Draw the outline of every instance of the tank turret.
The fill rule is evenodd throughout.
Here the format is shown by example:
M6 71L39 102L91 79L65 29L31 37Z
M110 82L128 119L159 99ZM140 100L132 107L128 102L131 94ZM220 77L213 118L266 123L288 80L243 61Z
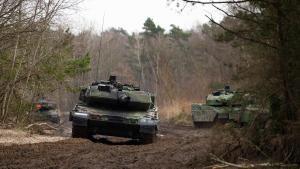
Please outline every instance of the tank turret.
M139 87L129 84L124 84L117 82L116 76L110 76L109 81L102 81L93 83L87 87L82 89L80 95L80 100L87 104L102 107L108 107L115 106L125 108L144 110L149 109L153 103L151 97L152 95L148 92L139 90Z
M231 91L229 86L225 86L225 88L223 89L218 90L213 92L206 97L206 104L210 106L228 106L230 103L234 95L234 91Z

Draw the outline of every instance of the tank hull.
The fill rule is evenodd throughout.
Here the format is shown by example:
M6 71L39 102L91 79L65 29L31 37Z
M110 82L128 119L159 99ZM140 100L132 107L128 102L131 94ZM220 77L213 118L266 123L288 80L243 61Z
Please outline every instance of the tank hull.
M252 108L248 107L244 108L240 107L218 106L217 107L204 104L192 104L192 115L193 121L196 127L211 127L216 123L223 123L223 124L228 122L231 121L242 124L249 124L254 118L254 116L258 110L257 108Z
M140 139L142 135L149 135L156 136L157 131L158 127L158 119L149 118L145 119L147 112L135 111L121 111L102 109L98 109L87 107L77 106L77 109L70 112L70 119L74 126L78 126L87 128L89 135L102 135L122 137L136 139Z

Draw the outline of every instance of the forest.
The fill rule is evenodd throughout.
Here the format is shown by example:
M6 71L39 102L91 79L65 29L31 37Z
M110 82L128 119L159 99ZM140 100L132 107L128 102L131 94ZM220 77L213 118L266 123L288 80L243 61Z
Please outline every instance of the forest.
M190 107L192 103L204 103L207 95L214 90L230 85L234 89L249 93L254 96L260 106L268 109L270 116L267 127L263 133L259 133L256 122L250 127L241 129L254 145L260 147L253 151L253 145L243 144L242 135L238 141L239 149L245 150L244 154L253 154L263 151L262 156L286 163L299 163L300 151L299 147L300 91L300 19L300 1L296 0L221 0L217 1L185 0L173 0L168 2L175 4L179 10L184 9L186 5L199 6L211 5L225 16L219 23L210 16L206 16L210 21L189 30L185 30L174 24L170 25L171 29L167 30L159 25L152 17L145 18L142 32L129 32L122 28L111 28L97 32L92 28L75 33L70 31L69 27L59 23L66 11L71 9L81 2L72 0L0 0L0 124L14 123L22 126L30 123L31 114L34 110L34 104L40 97L46 97L56 101L61 112L69 112L78 101L80 87L116 74L121 82L131 83L155 94L162 121L169 121L175 118L190 118ZM231 159L234 155L227 153L222 159ZM217 150L215 154L221 154Z
M222 36L215 34L215 27L211 24L200 25L194 30L184 31L175 25L171 25L172 29L167 32L150 18L146 18L143 27L144 32L139 32L130 34L121 28L112 28L104 31L100 34L95 33L92 29L83 31L75 35L67 29L51 23L66 4L58 4L54 3L47 9L38 3L25 8L38 8L37 14L24 15L19 7L15 7L13 14L17 13L18 15L7 20L3 20L3 24L10 22L15 25L12 30L7 30L7 26L3 28L1 56L2 74L1 84L3 88L1 96L2 114L2 122L19 114L15 121L22 120L23 114L30 110L30 104L40 97L47 96L62 99L62 109L67 110L71 108L77 100L74 96L77 88L95 81L108 78L110 74L118 75L124 80L156 94L158 104L164 106L170 105L179 107L194 101L201 101L210 89L221 87L232 82L231 78L237 73L239 56L241 52L230 44L213 40L214 36ZM7 11L11 7L19 4L8 4ZM222 33L220 29L216 31Z

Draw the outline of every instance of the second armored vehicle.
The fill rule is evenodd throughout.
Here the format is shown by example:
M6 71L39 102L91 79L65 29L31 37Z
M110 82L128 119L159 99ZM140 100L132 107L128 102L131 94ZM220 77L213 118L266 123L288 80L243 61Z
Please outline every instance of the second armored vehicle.
M37 102L35 104L36 110L33 114L34 118L34 120L39 121L47 121L54 123L60 123L60 119L59 112L57 106L57 104L51 101L44 99L46 98L42 98Z
M253 104L245 103L247 104L241 103L244 95L231 90L229 86L225 86L225 88L213 92L206 97L206 103L204 104L195 103L191 106L194 125L198 127L210 127L217 122L225 123L229 121L232 121L242 125L250 123L253 120L255 112L258 110Z
M72 128L72 137L88 138L92 138L92 136L97 134L102 135L125 137L139 140L143 142L153 142L156 137L158 121L158 117L157 108L154 103L155 96L150 93L145 91L141 91L139 88L132 85L118 83L115 76L111 76L108 81L95 82L81 90L79 99L81 102L75 106L75 107L70 113L70 119L73 123Z

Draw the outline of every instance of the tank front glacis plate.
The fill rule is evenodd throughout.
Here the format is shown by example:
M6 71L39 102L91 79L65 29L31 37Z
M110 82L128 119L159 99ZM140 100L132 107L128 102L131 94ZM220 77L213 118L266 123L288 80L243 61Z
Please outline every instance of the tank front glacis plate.
M117 116L105 115L93 114L89 114L89 118L87 119L100 122L107 122L116 123L133 124L137 124L139 123L139 119L135 118L128 118Z
M200 105L193 104L192 107L192 117L194 122L210 122L214 121L215 118L217 114L216 110L215 112L210 106Z
M73 120L73 125L84 126L90 128L93 133L97 134L115 136L133 138L138 138L142 134L154 134L157 130L158 119L154 119L148 116L148 112L127 111L112 111L81 106L77 106L75 110L71 112L72 122Z
M228 114L230 110L230 108L228 107L217 107L206 105L196 104L192 104L192 113L193 121L196 122L213 122L216 118L221 119L228 119Z
M140 120L146 117L149 119L153 118L154 119L156 118L146 116L150 114L146 111L134 111L114 110L110 110L97 108L84 106L76 106L74 112L84 112L89 115L88 118L88 119L92 120L101 121L108 121L118 123L134 124L138 124Z

